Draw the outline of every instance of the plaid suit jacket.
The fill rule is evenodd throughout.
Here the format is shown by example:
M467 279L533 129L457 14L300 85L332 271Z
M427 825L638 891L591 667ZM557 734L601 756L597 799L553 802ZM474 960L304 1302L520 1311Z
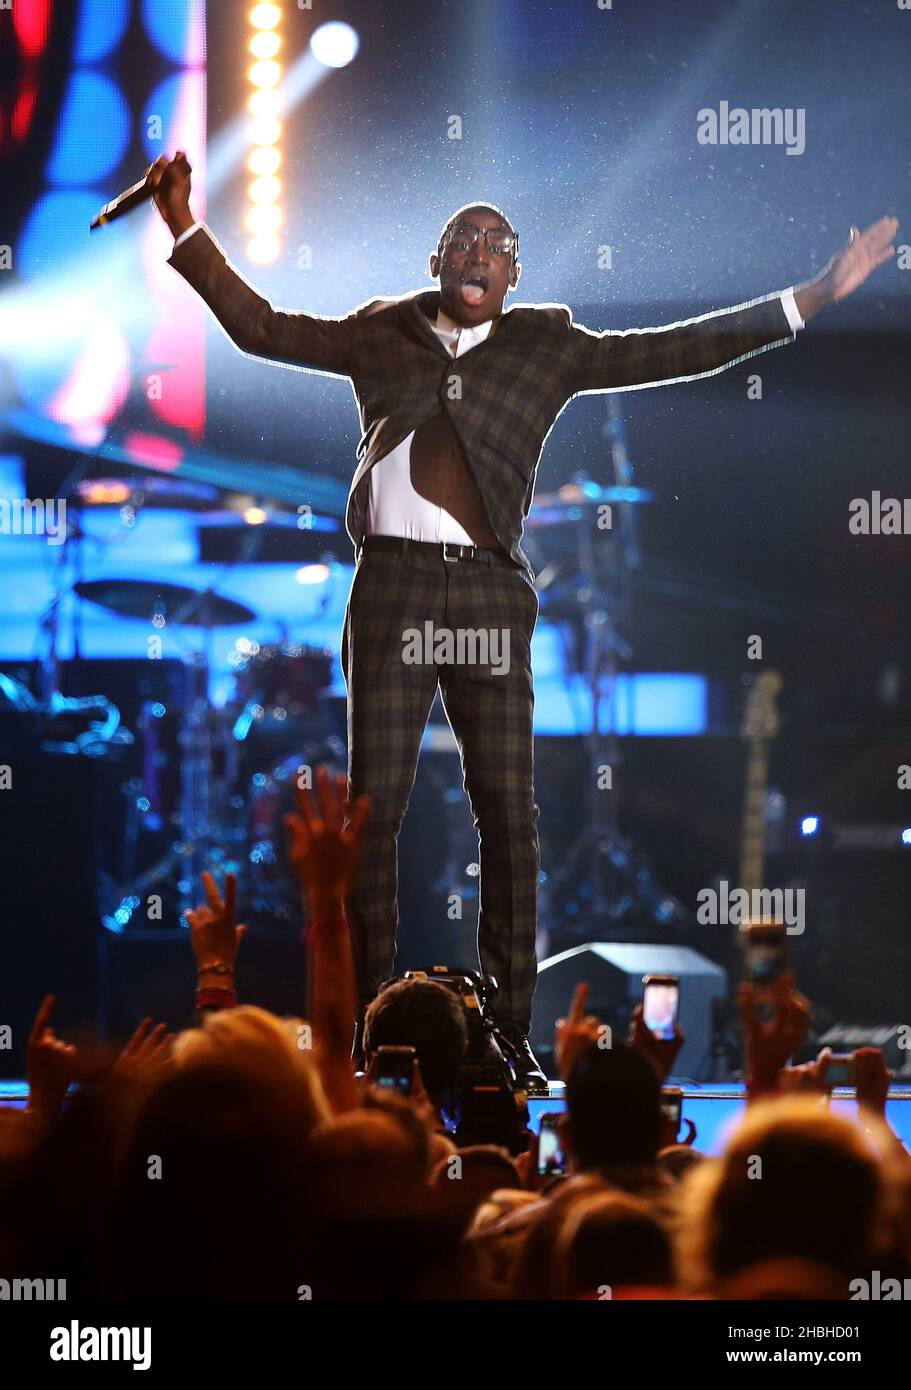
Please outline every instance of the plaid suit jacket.
M573 322L571 310L562 304L513 305L500 316L486 339L455 360L432 331L439 303L439 291L419 291L396 298L369 300L344 317L325 317L275 308L242 277L204 225L170 255L170 263L202 297L240 352L300 369L350 378L363 429L347 506L346 528L356 548L365 535L368 473L375 463L440 410L448 412L496 535L517 564L534 577L521 545L524 520L531 506L537 468L545 440L566 403L578 394L640 387L705 377L794 338L778 294L657 329L595 332Z

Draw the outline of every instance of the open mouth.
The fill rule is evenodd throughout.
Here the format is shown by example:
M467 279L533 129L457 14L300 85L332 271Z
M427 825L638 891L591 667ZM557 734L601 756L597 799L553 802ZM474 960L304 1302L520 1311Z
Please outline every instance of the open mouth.
M476 276L468 276L462 275L460 279L460 293L463 302L469 305L476 305L480 303L486 294L488 287L488 278L482 275Z

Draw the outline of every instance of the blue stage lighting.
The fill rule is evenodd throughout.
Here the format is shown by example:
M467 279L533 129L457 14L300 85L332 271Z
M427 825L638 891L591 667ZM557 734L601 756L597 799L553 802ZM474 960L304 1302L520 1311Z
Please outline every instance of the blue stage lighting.
M91 71L80 71L73 74L69 83L46 173L49 181L56 184L82 186L105 179L121 162L127 149L130 136L130 116L127 103L118 86L107 77ZM99 130L104 131L104 138L99 138Z
M181 0L177 3L162 4L160 0L143 0L142 12L144 25L151 39L163 54L176 63L198 62L203 60L205 25L205 0Z
M77 63L93 63L105 57L121 41L129 21L131 6L130 0L82 0L73 57Z
M807 816L802 819L800 825L801 834L808 837L816 834L819 828L819 818L815 816Z

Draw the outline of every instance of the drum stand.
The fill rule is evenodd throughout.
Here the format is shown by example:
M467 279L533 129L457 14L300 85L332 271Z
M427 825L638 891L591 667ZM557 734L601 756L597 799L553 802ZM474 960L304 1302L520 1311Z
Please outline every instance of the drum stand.
M622 525L611 541L613 586L600 580L592 540L592 514L580 507L575 529L579 571L577 595L581 610L584 678L591 705L591 722L586 736L588 780L587 821L566 850L548 888L559 899L561 889L570 889L579 909L580 924L571 935L590 939L598 930L614 932L620 926L639 931L644 921L660 927L683 925L691 919L681 903L661 891L648 856L619 830L613 776L622 763L618 734L617 692L620 662L629 661L634 651L622 633L629 620L628 576L639 566L634 524L635 508L620 501ZM632 491L632 468L626 452L624 423L614 396L608 398L607 436L617 486ZM581 472L574 480L583 492L593 490L591 481ZM605 708L609 715L608 732L602 734L602 713ZM554 934L547 923L544 928L548 942Z

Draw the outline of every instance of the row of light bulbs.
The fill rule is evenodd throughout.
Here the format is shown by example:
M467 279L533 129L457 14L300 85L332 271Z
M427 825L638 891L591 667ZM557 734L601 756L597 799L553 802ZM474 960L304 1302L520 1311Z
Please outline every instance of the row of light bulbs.
M283 41L277 30L282 17L281 7L273 3L258 3L250 12L251 37L248 48L254 60L248 74L253 90L247 103L251 117L250 136L253 147L246 165L252 177L248 191L251 205L246 215L246 228L252 234L246 249L249 260L261 264L274 261L280 253L279 229L283 220L279 202L282 186L278 174L282 161L279 143L283 129L279 117L279 84L283 73L279 55Z

